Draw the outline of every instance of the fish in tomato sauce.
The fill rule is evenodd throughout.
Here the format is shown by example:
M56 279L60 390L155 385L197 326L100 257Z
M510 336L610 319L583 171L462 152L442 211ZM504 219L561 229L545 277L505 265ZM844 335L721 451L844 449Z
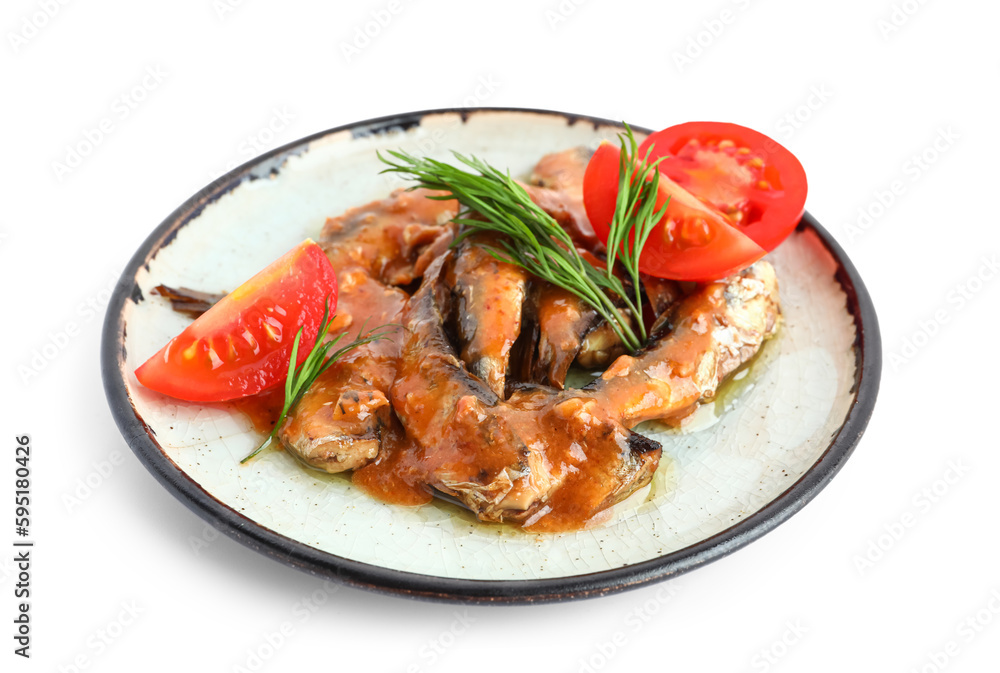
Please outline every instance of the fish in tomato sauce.
M406 285L419 278L431 261L447 249L454 238L456 227L450 220L458 213L457 201L433 199L443 193L422 189L409 191L397 189L386 198L347 211L338 217L328 218L323 227L319 241L335 269L364 268L374 279L389 285Z
M773 267L766 261L760 261L736 275L701 286L660 317L646 346L634 355L622 355L595 381L585 388L602 399L624 425L631 428L642 421L679 419L689 414L700 404L712 399L723 380L757 353L765 340L774 334L781 318L777 278Z
M554 287L490 256L482 245L498 245L495 237L478 235L449 251L457 233L454 202L425 198L439 193L403 190L327 221L320 241L337 270L341 293L333 330L353 339L362 328L397 322L402 327L387 338L352 350L323 374L290 413L278 436L288 451L311 467L329 472L353 471L353 483L377 498L397 504L418 505L438 495L462 504L484 522L512 522L534 531L572 530L593 525L607 516L608 509L650 482L662 452L658 443L630 429L645 420L681 418L712 397L723 379L754 355L779 321L777 282L772 267L763 261L733 277L699 286L643 277L643 291L655 321L648 344L634 355L623 355L615 332L571 292ZM588 241L573 213L575 181L586 164L584 150L549 155L538 164L528 191L543 198L580 243ZM583 389L561 390L572 363L610 368ZM412 298L406 290L419 281L422 285ZM181 301L212 300L194 295Z
M484 521L518 523L531 530L564 530L588 525L609 507L650 482L661 452L660 444L629 430L603 409L598 398L587 393L530 386L518 389L506 402L466 369L445 332L451 294L439 279L451 253L434 262L426 273L420 289L411 299L402 317L408 333L390 396L397 416L411 441L409 467L419 469L427 486L459 501Z
M456 231L451 219L458 212L455 201L426 198L441 194L423 190L396 190L387 198L348 210L344 215L326 220L320 241L338 274L339 298L331 334L344 334L344 344L357 337L363 329L398 323L409 294L399 287L419 279L427 265L449 247ZM358 469L379 456L384 434L391 421L388 392L394 378L401 345L400 330L388 330L384 337L348 352L321 375L290 412L277 436L289 452L308 465L332 473Z

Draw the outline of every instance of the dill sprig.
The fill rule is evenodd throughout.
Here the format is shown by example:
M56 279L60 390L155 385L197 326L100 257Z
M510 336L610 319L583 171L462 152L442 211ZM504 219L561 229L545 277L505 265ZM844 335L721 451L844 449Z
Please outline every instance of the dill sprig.
M656 164L636 161L637 144L630 128L626 124L626 133L620 135L621 155L618 199L608 242L608 260L604 270L592 265L577 250L570 236L555 219L532 201L525 189L510 176L475 157L453 152L454 156L474 173L431 158L417 158L403 151L387 151L393 160L377 154L388 167L382 173L399 173L416 182L415 186L448 193L433 199L456 200L465 208L454 221L466 227L456 244L476 230L489 230L506 234L499 250L491 246L484 246L497 259L520 266L536 276L573 293L594 308L610 325L630 353L643 347L646 340L638 265L639 254L652 229L665 212L666 206L654 214L658 183ZM615 260L620 260L633 284L634 294L630 295L614 270ZM624 317L609 292L619 298L635 318L638 334ZM471 213L478 213L484 219L470 218Z
M255 450L240 461L242 465L253 458L273 441L289 413L321 374L346 353L360 346L386 337L382 330L399 326L392 324L385 324L364 333L364 326L356 339L328 355L345 335L344 331L329 341L325 340L336 315L329 317L329 295L325 302L321 326L313 348L300 366L296 367L298 352L304 329L300 327L293 343L289 366L289 371L285 384L285 396L282 411L270 434Z
M654 146L649 147L645 155L639 160L637 142L628 124L624 124L626 132L618 135L621 145L619 164L619 183L615 212L609 227L606 264L608 274L612 274L616 258L620 259L630 278L634 294L634 301L622 296L624 300L637 318L645 341L646 336L641 313L642 305L639 257L651 232L664 216L670 201L669 195L661 209L655 210L659 187L660 173L657 166L663 158L650 162L648 157Z

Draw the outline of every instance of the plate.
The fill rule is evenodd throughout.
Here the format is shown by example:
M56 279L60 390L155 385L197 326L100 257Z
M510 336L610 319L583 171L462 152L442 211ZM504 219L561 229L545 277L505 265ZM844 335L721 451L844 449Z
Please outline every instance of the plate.
M460 109L409 113L362 122L323 132L281 147L224 175L188 200L153 231L126 267L109 304L102 340L102 371L109 404L126 442L160 483L213 526L247 546L293 567L360 587L423 598L487 602L538 602L593 597L676 576L741 548L795 514L831 480L859 442L874 407L882 365L877 316L857 270L834 240L807 212L793 235L769 256L778 273L784 319L782 327L751 366L683 431L639 426L664 444L664 456L652 484L616 507L608 523L586 531L540 535L505 526L484 524L444 501L415 509L379 503L352 486L349 477L308 471L284 452L274 451L244 467L237 462L261 440L246 416L226 406L187 404L140 387L132 372L188 322L149 290L160 283L215 292L233 288L304 238L317 236L325 218L379 198L403 183L383 174L375 151L397 148L446 159L452 150L475 155L522 176L546 153L614 138L621 126L609 120L551 111L515 109Z

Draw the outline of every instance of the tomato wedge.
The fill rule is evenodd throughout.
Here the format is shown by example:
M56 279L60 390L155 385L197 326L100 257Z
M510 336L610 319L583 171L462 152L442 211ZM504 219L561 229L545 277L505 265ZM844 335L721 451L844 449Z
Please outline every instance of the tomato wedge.
M338 300L336 274L325 253L314 241L307 240L284 255L218 302L136 370L136 377L145 387L180 399L199 402L230 400L258 393L284 381L287 376L295 335L303 328L296 364L301 364L314 345L328 296L331 316Z
M659 168L662 173L720 213L743 233L767 251L771 251L793 231L802 216L807 193L807 179L802 165L791 152L764 134L736 124L716 122L690 122L670 127L650 135L640 146L638 154L642 158L650 148L650 159L662 158Z
M764 255L765 250L738 230L717 210L705 204L665 175L660 174L656 211L661 209L669 196L669 206L662 220L651 233L640 256L639 270L650 275L677 280L710 281L730 275L749 265ZM599 146L588 165L584 177L584 205L594 230L603 241L607 241L618 193L620 149L606 143Z

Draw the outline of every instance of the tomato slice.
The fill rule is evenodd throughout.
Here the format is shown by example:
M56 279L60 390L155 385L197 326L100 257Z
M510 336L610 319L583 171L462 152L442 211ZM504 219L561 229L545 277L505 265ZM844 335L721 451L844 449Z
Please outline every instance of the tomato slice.
M639 157L645 157L649 148L651 159L663 158L659 166L660 172L721 213L744 234L768 251L773 250L795 229L803 213L807 192L806 174L801 164L791 152L764 134L736 124L716 122L690 122L670 127L650 135L639 148Z
M765 254L765 250L730 224L722 214L704 203L668 177L661 173L656 208L661 209L669 196L669 206L663 218L651 233L640 255L639 270L650 275L677 280L708 281L725 277L748 266ZM598 147L587 167L584 178L584 205L594 230L603 241L607 241L618 193L620 149L606 143Z
M314 345L328 296L331 316L338 300L336 274L325 253L314 241L307 240L284 255L218 302L136 370L136 377L145 387L184 400L201 402L230 400L258 393L284 381L287 375L295 335L304 328L297 355L297 364L301 364Z

